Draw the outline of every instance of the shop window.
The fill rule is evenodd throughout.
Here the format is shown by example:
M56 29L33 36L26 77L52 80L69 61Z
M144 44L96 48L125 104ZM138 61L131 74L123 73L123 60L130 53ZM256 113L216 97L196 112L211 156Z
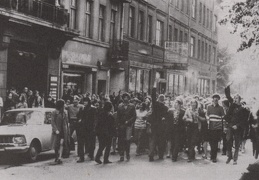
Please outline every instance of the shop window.
M74 95L79 93L82 92L83 76L82 74L72 73L63 73L63 91L65 91L69 93L70 94ZM64 92L63 93L64 95Z

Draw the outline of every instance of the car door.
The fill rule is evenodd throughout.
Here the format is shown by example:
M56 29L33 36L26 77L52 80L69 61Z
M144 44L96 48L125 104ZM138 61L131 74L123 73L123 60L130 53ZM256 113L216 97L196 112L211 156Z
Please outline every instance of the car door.
M53 112L49 111L46 111L44 114L44 124L42 126L42 134L43 132L42 141L42 149L43 151L50 150L52 148L51 145L52 144L51 141L52 130L51 121L51 113Z

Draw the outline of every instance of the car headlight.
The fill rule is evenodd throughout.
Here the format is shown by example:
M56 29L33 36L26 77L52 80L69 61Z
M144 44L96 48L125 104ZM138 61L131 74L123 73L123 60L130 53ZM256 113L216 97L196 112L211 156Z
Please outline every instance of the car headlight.
M20 136L16 137L13 137L13 143L18 144L25 144L26 142L26 140L24 136Z

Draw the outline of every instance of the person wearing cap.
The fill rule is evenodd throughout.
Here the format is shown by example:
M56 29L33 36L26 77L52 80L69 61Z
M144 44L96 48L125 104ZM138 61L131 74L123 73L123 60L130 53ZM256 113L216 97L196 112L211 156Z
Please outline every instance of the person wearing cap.
M230 85L228 85L225 89L225 94L230 104L230 106L225 118L228 124L227 129L228 129L227 134L227 154L228 158L226 162L228 164L233 158L233 165L236 165L237 163L239 150L241 142L242 134L243 131L246 123L246 117L245 108L242 107L241 102L241 96L238 94L236 94L233 99L230 94ZM233 151L232 153L233 142L235 142L235 150L233 155Z
M94 155L95 145L96 141L95 128L97 121L97 117L96 108L92 106L91 107L91 102L90 98L86 97L83 100L84 107L80 109L77 116L78 120L78 129L77 133L78 143L78 154L79 158L78 163L84 162L85 158L84 157L85 152L88 153L88 158L89 156L90 160L94 160ZM86 149L83 148L87 147L86 148Z
M168 107L166 107L164 103L165 99L165 97L162 93L158 96L158 100L156 100L156 91L157 85L159 81L159 78L157 78L154 83L154 85L152 91L152 111L150 125L151 123L151 134L150 145L149 160L150 162L154 161L154 157L156 149L157 147L158 149L158 153L159 159L163 159L164 154L166 145L166 136L165 131L166 127L166 123L165 119L167 116Z
M171 145L170 149L171 149L172 156L172 160L173 162L177 161L178 155L180 148L180 146L181 134L184 133L184 124L183 117L185 113L185 112L182 108L182 103L183 105L182 99L178 98L177 97L174 103L174 108L170 108L168 111L167 124L167 131L170 131L168 132L167 132L170 137Z
M225 114L223 107L219 105L220 96L218 94L214 94L212 97L212 104L207 107L207 111L206 114L207 118L209 121L209 142L211 149L211 159L213 163L217 163L218 142L221 140L223 131L223 118Z
M122 95L123 103L118 106L117 116L118 130L118 143L120 158L120 162L124 161L125 151L126 153L126 158L129 162L130 158L130 142L132 134L133 126L136 119L136 110L134 105L130 103L130 95L127 93L125 93Z

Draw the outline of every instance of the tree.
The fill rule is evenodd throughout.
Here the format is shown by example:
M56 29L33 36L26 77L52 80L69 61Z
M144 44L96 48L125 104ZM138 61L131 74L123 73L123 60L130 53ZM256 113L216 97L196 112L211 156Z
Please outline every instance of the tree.
M226 3L222 3L221 7L223 10L227 10L227 14L219 21L219 24L223 25L230 24L233 28L234 29L230 32L239 34L242 40L242 42L238 50L239 51L249 48L254 45L256 46L259 45L259 1L257 0L246 0L246 2L237 2L233 4Z

